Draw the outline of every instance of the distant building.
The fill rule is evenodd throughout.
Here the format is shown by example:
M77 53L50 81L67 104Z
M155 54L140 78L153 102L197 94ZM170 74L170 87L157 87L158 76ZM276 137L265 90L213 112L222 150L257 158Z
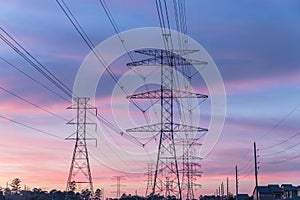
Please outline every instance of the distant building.
M300 186L298 186L297 189L297 196L300 197Z
M277 185L259 186L258 185L257 189L255 188L253 192L253 200L277 200L285 199L292 200L300 200L300 186L294 186L291 184L282 184L281 186ZM257 199L256 192L257 190L258 194L258 199Z
M237 194L235 198L235 200L245 200L249 199L249 195L247 194Z
M271 191L268 186L258 186L257 188L256 186L253 192L253 200L268 200L274 200L273 197L273 195ZM259 197L258 198L258 199L257 198L257 196ZM257 192L258 194L258 195L257 194L256 196Z
M269 187L271 194L272 192L273 198L275 200L277 200L282 199L283 193L283 192L279 186L280 185L268 185L268 189Z
M283 192L283 199L285 199L296 198L298 195L297 187L296 187L291 184L283 184L282 183L281 188Z
M200 199L201 200L221 200L221 197L220 196L210 195L212 196L206 195L205 196L201 196Z

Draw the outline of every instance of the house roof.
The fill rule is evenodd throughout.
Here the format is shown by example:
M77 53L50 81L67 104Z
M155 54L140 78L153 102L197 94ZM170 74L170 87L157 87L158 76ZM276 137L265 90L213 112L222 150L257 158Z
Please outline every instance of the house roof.
M295 197L293 198L289 198L289 200L300 200L300 197Z
M257 189L260 194L272 194L268 186L258 186Z
M282 191L280 187L278 186L280 185L268 185L269 190L273 193L282 193Z
M236 199L239 200L244 200L248 198L250 196L247 194L237 194Z
M296 190L298 189L291 184L283 184L282 183L281 188L286 191L291 191Z

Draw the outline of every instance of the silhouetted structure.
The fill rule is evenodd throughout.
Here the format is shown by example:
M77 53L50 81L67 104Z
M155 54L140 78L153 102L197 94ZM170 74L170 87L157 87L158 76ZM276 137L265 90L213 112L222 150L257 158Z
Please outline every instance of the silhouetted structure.
M161 84L159 89L154 90L131 95L127 98L134 99L155 99L160 101L161 111L160 123L153 124L127 130L127 132L160 132L160 135L156 165L156 169L154 175L152 194L157 194L165 196L174 196L182 200L182 195L179 174L179 170L174 139L176 133L207 132L207 129L202 128L174 122L174 102L181 98L203 98L205 99L209 96L176 89L175 90L174 81L174 74L175 66L189 66L193 64L192 61L188 61L182 57L168 50L154 49L146 49L135 51L137 53L149 56L151 58L147 59L126 64L130 66L156 65L161 66ZM195 64L206 64L205 62L195 61ZM191 53L195 51L187 51L186 54Z
M86 138L86 126L89 124L95 124L95 123L87 121L87 110L96 110L96 108L92 106L88 105L89 98L85 98L81 97L82 98L74 98L74 104L66 109L76 109L76 117L67 124L76 125L77 129L75 133L68 137L67 140L76 140L70 169L68 178L67 183L66 191L75 191L78 184L87 184L89 189L93 194L93 185L90 167L87 146L86 141L90 139L95 139L93 138Z
M260 186L256 187L255 188L253 192L253 200L257 200L256 197L256 191L258 194L258 200L278 200L283 199L296 200L300 200L300 186L294 186L291 184L282 184L281 186L277 185Z

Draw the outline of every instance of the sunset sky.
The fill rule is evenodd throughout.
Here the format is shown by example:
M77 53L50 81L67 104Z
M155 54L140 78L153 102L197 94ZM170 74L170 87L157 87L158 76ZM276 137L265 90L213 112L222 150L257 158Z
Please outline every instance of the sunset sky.
M239 193L252 193L254 186L253 142L257 142L259 167L259 185L290 183L299 186L300 150L300 107L300 2L296 0L256 0L234 1L186 0L187 35L197 41L210 55L216 63L224 82L227 100L225 125L218 142L213 150L202 161L203 176L199 181L203 187L197 190L197 194L212 194L228 176L230 192L235 194L235 164L239 169ZM65 98L69 98L43 77L0 39L0 186L4 186L14 178L19 177L24 185L50 190L54 188L65 189L74 143L63 139L71 135L75 130L74 126L65 124L73 118L72 111L66 109L72 100L66 101L36 83L37 80ZM68 86L72 89L78 69L90 50L55 1L23 0L11 0L0 2L0 26L14 38L39 61ZM139 195L144 195L147 177L142 173L129 173L137 165L146 170L147 161L122 156L119 149L107 153L108 149L101 149L101 141L99 146L90 145L90 157L93 179L96 187L104 188L107 196L114 190L112 176L126 176L124 192L135 193L135 187ZM159 21L154 1L138 0L123 1L119 0L106 1L120 31L146 27L159 27ZM65 0L68 6L95 45L116 34L98 0L81 1L77 0ZM100 114L111 121L111 113L108 107L110 103L111 91L115 84L109 76L105 76L99 83L96 96L96 105ZM112 132L107 135L114 144L129 151L141 151L141 156L146 155L143 148ZM115 73L122 74L129 59L125 55L111 65ZM15 97L12 93L58 115L64 119L59 118L41 110ZM5 118L14 120L48 133L54 134L55 136L36 131L12 122ZM205 116L209 115L208 111L210 105L209 100L203 107ZM204 85L199 87L201 93L208 93ZM171 15L171 27L175 29L174 16ZM114 108L120 115L124 114L122 108ZM128 100L119 98L114 100L121 103ZM207 127L207 117L204 117L203 127ZM173 8L172 1L168 1L169 7ZM124 171L117 168L124 165ZM32 77L35 81L27 77L24 73ZM133 111L132 116L140 116Z

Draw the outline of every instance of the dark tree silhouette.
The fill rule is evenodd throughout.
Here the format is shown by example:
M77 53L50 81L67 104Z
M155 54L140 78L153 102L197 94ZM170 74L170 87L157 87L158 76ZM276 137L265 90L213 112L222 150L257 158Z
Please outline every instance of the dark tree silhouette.
M97 190L96 188L94 199L96 200L100 200L102 196L102 191L98 188Z
M74 192L76 190L77 186L75 181L72 181L69 185L69 190Z
M18 178L15 178L15 180L14 178L10 184L12 193L19 193L21 188L20 184L21 182L22 181Z

